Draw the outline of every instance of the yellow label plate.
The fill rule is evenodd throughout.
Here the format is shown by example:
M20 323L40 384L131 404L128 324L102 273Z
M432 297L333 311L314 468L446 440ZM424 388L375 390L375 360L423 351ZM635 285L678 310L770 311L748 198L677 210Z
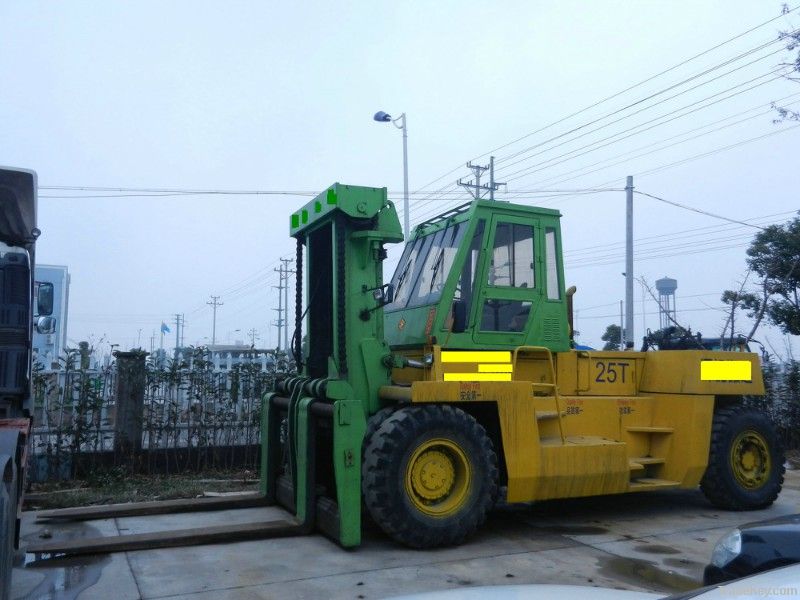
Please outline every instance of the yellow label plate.
M726 361L722 360L718 361L707 360L701 362L701 381L752 381L752 363L749 361Z
M507 351L442 351L441 356L442 363L511 363L511 352Z
M443 375L444 381L512 381L512 373L487 373L444 373Z

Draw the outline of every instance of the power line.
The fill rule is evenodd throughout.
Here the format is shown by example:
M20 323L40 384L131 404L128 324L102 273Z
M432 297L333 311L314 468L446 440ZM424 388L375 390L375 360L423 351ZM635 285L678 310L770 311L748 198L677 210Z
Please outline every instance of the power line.
M597 105L601 104L614 97L616 97L666 73L671 71L680 66L731 42L763 26L782 17L775 17L764 22L713 47L647 79L633 86L606 98L596 103L551 123L542 128L536 130L491 150L473 159L476 160L505 147L507 147L524 139L549 128L574 116L592 108ZM692 77L694 78L700 77L717 68L719 68L779 41L779 39L762 44L723 62L710 69L696 75ZM455 184L451 183L417 201L422 202L454 185ZM452 170L445 175L434 180L430 183L433 183L458 170L460 167ZM666 90L662 90L657 93L663 93L670 88L666 88ZM794 7L792 11L796 10L799 7ZM692 79L692 78L685 80L683 83ZM428 186L430 184L426 184L423 188ZM568 135L569 132L561 135ZM681 83L672 85L673 87ZM504 160L509 159L506 156ZM645 97L642 101L646 101ZM546 143L546 141L538 145Z
M503 158L499 162L508 160L553 141L560 139L606 119L650 99L713 71L774 43L781 40L774 40L762 44L713 67L647 97L636 101L624 107L553 137ZM528 160L534 156L537 156L601 130L675 98L719 79L784 50L780 49L731 70L674 95L622 117L595 129L549 147L533 155L508 164L498 169L499 171ZM510 174L518 177L510 177L506 176L509 181L517 179L530 173L534 167L544 165L557 159L575 153L604 141L612 139L626 133L645 126L657 120L674 114L720 95L758 80L783 70L783 67L754 78L685 106L679 108L660 116L582 147L535 165L526 167ZM701 107L697 109L642 130L646 131L656 126L661 125L706 107ZM428 197L414 200L420 203L416 207L432 201ZM732 97L769 82L768 81L731 95ZM729 98L724 98L715 102L709 103L707 107ZM779 75L773 79L778 79L783 76Z
M699 74L695 75L661 90L649 96L636 101L622 108L609 113L542 142L533 145L498 160L499 163L504 163L509 160L517 157L543 145L562 138L623 112L640 104L712 72L716 70L767 46L775 43L780 40L774 40L748 51L734 58L719 64ZM655 107L732 74L780 52L784 52L784 48L780 48L745 64L684 90L615 120L599 128L575 137L577 139L625 119ZM516 163L500 166L501 170Z
M779 19L784 18L783 14L761 23L682 61L631 86L604 98L566 116L558 119L542 127L492 149L471 159L472 161L476 161L500 150L510 146L559 124L607 102L679 68L759 29ZM420 190L424 189L461 169L463 164L462 162L458 166L424 185ZM784 14L788 14L800 8L799 4Z
M698 138L718 132L722 130L765 115L773 113L772 109L767 110L723 126L718 127L692 137L667 145L662 146L650 151L632 156L636 152L673 140L727 121L738 116L752 112L766 105L758 106L684 132L634 149L558 175L541 180L537 184L549 183L555 185L583 177L625 163L630 160L641 158ZM775 102L777 102L798 96L800 93L787 96ZM784 105L790 107L798 102L792 102ZM609 162L624 157L628 157L617 162ZM595 169L590 168L599 165L605 165ZM514 194L521 193L515 190Z
M711 225L695 228L675 231L668 233L641 237L634 240L637 246L659 243L661 239L666 238L670 240L681 239L718 233L724 230L729 231L742 228L740 225L734 225L726 224L724 225ZM565 257L584 253L597 254L598 250L617 248L621 250L624 248L625 242L615 242L613 243L599 244L576 249L567 250L563 253ZM782 217L794 214L798 211L786 211L743 220L752 221L770 219L773 217ZM779 221L770 220L765 224L771 224Z
M783 69L778 69L774 71L749 80L654 118L629 128L605 137L560 155L505 175L508 181L515 181L531 174L577 158L628 138L694 113L761 86L781 78L781 75L714 101L681 114L675 114L726 93L763 78ZM422 217L417 216L417 222L439 211L442 207L434 207L433 211L423 212ZM426 201L420 200L417 207L437 201L430 199ZM542 151L546 152L569 142L564 142ZM449 201L453 206L457 204L459 199ZM671 117L659 123L652 123L667 117ZM611 123L579 137L602 129ZM522 192L509 192L516 197ZM560 158L565 160L553 162ZM615 123L625 118L613 122ZM603 142L607 142L599 146Z
M534 164L504 175L510 182L542 170L598 150L621 141L705 109L752 90L783 78L783 74L777 74L785 69L781 67L726 89L633 126L554 157ZM771 78L709 103L701 106L697 105L731 91L770 76ZM623 120L623 118L569 140L565 144L584 136L598 131ZM559 147L564 144L559 144L530 156L526 160ZM565 157L565 161L552 162ZM695 107L691 110L686 110Z
M648 197L682 209L711 217L733 223L762 230L765 228L763 227L739 220L727 217L714 213L666 199L655 195L640 191L634 191L634 193Z
M800 122L798 124L771 132L763 135L750 138L745 140L690 157L647 171L635 174L640 177L653 174L677 166L738 147L746 144L773 136L794 129L800 125Z

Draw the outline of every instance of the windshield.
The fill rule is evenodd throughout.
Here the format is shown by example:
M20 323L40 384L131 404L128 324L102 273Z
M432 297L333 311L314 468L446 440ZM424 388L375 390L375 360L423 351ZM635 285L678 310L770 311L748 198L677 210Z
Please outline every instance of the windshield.
M449 274L454 262L460 241L467 227L467 223L458 223L409 243L405 249L392 280L395 290L395 299L385 310L392 311L408 307L427 305L437 302L440 298Z

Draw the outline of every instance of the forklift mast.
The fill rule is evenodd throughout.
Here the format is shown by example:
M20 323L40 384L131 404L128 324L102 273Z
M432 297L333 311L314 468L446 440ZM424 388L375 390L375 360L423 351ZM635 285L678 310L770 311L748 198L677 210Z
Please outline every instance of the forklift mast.
M402 233L394 206L387 198L386 189L335 184L290 217L290 233L297 241L297 278L295 328L292 345L299 374L277 384L274 392L265 395L262 411L262 492L267 502L281 504L293 513L300 529L309 532L318 528L345 547L359 545L361 534L361 451L368 416L379 410L379 389L391 382L392 361L389 347L384 339L383 306L392 299L391 286L382 285L382 262L386 256L383 244L402 241ZM303 322L307 317L308 331L303 332Z
M384 286L382 263L386 256L384 244L402 241L402 233L394 206L387 198L386 189L342 185L336 183L299 211L291 215L291 234L297 241L298 267L295 330L293 337L293 349L298 365L298 372L311 379L347 380L355 396L366 401L365 412L369 414L377 410L378 387L389 383L390 371L383 358L390 354L384 335L383 305L389 300L389 286ZM307 276L306 305L308 332L302 332L303 317L300 301L302 297L303 275ZM305 270L301 268L304 245L307 249ZM302 356L303 347L307 348L307 356Z

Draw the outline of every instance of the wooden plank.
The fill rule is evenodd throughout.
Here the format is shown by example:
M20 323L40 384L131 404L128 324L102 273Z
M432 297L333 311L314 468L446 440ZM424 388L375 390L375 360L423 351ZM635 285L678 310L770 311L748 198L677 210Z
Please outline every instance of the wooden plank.
M103 505L47 510L37 512L36 521L68 520L79 521L120 517L139 516L174 513L246 508L264 506L268 504L263 495L257 492L244 495L226 497L198 498Z
M195 528L179 530L94 538L74 539L33 543L25 548L26 553L56 555L75 555L98 554L183 546L235 542L305 534L304 528L295 520L273 520L252 523Z

